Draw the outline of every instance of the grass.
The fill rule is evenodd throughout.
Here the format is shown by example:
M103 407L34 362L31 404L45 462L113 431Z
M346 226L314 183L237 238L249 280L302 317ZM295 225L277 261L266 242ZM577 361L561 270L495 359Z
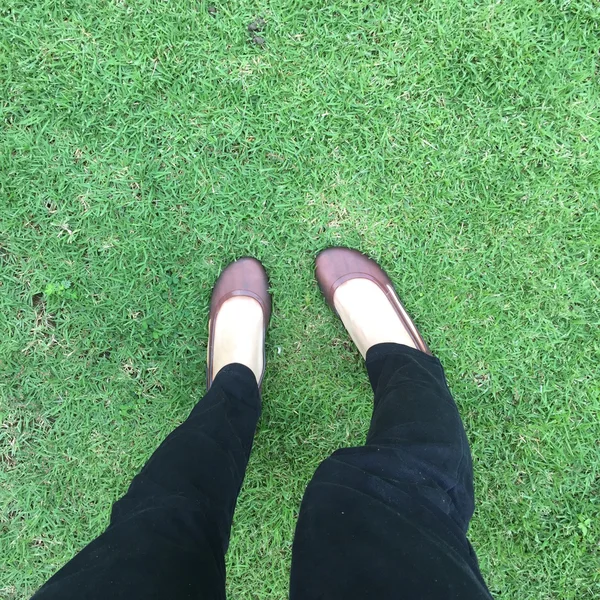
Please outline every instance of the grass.
M370 410L370 391L361 361L320 296L311 274L315 252L333 243L358 247L376 257L391 274L404 301L445 366L473 446L478 504L470 535L491 590L503 600L586 600L600 595L599 305L600 5L588 0L433 0L385 2L250 0L204 2L132 0L4 0L0 8L0 493L0 599L23 600L107 524L110 507L162 438L183 420L203 394L208 298L221 267L242 254L258 255L269 269L275 301L264 390L264 411L236 516L228 562L228 595L235 599L286 598L293 528L303 490L317 464L333 450L364 441ZM263 47L251 42L246 25L260 15L266 20Z

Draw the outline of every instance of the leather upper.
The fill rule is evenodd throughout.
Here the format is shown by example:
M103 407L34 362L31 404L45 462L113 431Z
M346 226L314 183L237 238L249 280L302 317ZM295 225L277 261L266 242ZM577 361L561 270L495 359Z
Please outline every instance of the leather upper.
M211 299L208 351L207 386L209 388L214 378L213 369L213 351L214 329L217 315L222 305L229 299L236 296L245 296L254 298L260 305L263 311L265 332L271 316L272 301L269 292L269 283L267 274L263 266L257 259L250 257L244 257L232 263L224 269L214 286ZM259 386L262 381L266 360L263 360L263 373L260 379Z
M323 251L317 256L315 269L316 277L322 292L331 308L335 311L334 296L336 289L345 282L351 279L360 278L367 279L375 283L385 294L417 348L428 354L432 354L429 348L402 304L396 292L390 279L381 267L372 259L356 250L342 247L333 247Z

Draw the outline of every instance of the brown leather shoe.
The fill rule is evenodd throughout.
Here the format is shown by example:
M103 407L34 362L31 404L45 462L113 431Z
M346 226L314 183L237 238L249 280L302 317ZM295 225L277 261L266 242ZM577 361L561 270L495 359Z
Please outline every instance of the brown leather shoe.
M416 348L428 354L432 354L424 340L402 304L394 289L392 282L383 270L376 262L360 252L349 248L339 247L333 247L323 251L316 257L316 277L322 292L331 308L337 313L334 301L334 294L338 287L352 279L361 278L369 280L376 284L384 293Z
M207 355L207 388L210 388L216 373L213 374L215 326L219 310L226 301L236 296L246 296L255 299L259 304L263 312L264 332L265 337L271 313L271 297L269 293L269 286L268 277L263 266L256 258L244 257L228 265L223 271L215 284L212 294L209 319L209 335ZM258 383L261 385L265 370L266 360L263 342L263 370Z

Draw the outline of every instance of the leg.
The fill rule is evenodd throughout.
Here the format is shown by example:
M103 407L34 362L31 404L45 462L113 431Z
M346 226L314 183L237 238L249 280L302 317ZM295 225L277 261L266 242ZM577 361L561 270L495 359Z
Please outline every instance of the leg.
M126 495L114 505L109 527L52 577L34 596L35 600L104 599L154 599L174 598L225 599L225 568L224 563L235 504L243 479L260 410L260 394L255 377L249 367L234 363L221 370L207 394L192 411L187 420L167 437L133 481Z
M290 599L294 600L372 598L479 599L490 598L479 571L475 555L465 535L474 507L471 458L464 430L456 407L446 385L442 367L437 359L406 346L386 343L371 347L367 354L367 367L375 395L375 406L366 446L337 451L320 466L308 487L302 505L294 543Z
M472 464L467 439L456 407L448 389L440 362L433 356L393 289L392 282L374 261L354 250L333 247L317 257L317 278L327 301L337 312L365 360L376 399L366 446L339 450L322 463L308 487L301 507L293 550L290 600L346 600L370 598L385 599L470 600L491 598L479 572L476 557L465 535L474 509Z
M234 509L249 457L260 410L259 382L264 372L264 345L271 304L267 276L261 264L253 258L244 258L231 264L221 275L214 288L211 303L208 351L208 393L192 411L188 419L164 441L132 483L126 495L114 505L109 528L50 579L33 597L37 600L102 600L225 599L225 573L224 556L227 550Z

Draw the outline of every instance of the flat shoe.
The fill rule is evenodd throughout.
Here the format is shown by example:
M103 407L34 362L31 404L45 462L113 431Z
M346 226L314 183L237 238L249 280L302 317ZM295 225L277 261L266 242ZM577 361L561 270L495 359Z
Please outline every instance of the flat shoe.
M316 259L315 275L321 290L330 307L337 313L334 302L334 294L338 287L352 279L361 278L369 280L376 284L384 293L400 320L403 326L414 343L416 348L432 356L429 348L402 304L396 292L390 279L382 268L372 259L356 250L343 247L332 247L319 253Z
M212 293L209 317L209 335L207 355L207 388L211 387L214 377L213 369L214 359L214 346L213 342L215 335L214 330L219 310L226 301L235 296L246 296L255 299L261 307L263 314L264 334L266 338L266 331L270 318L272 301L269 292L268 276L263 266L256 258L244 257L232 263L225 268L216 282ZM259 382L259 388L263 380L266 363L266 358L263 343L263 369Z

